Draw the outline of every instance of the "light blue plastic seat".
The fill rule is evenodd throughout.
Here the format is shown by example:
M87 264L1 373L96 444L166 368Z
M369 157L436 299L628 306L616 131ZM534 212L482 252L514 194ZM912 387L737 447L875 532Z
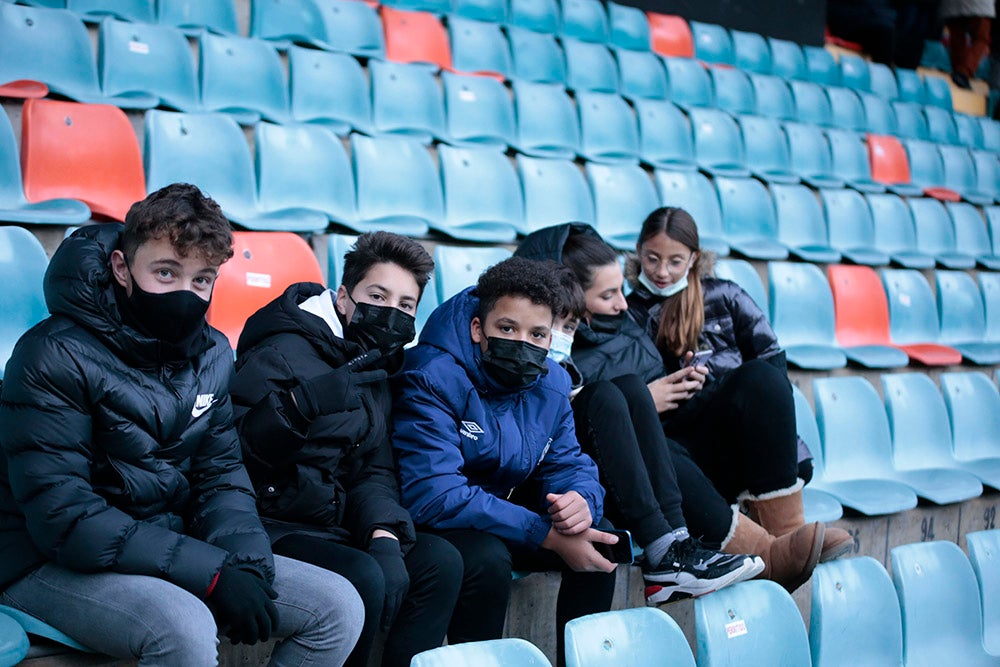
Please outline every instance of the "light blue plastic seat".
M358 217L358 230L386 229L410 236L419 236L427 233L428 227L440 224L444 214L439 172L426 148L418 141L405 137L389 136L369 137L353 133L351 137L351 149L357 195Z
M713 107L713 97L711 81L707 70L697 61L691 58L663 57L662 59L666 70L670 93L669 99L678 105L686 109L697 107Z
M731 247L725 240L725 234L717 191L707 177L695 171L677 171L657 169L653 173L662 206L670 206L683 208L692 215L699 229L699 239L702 247L714 252L721 257L728 256Z
M325 0L321 3L317 3L323 19L326 35L326 41L322 48L369 58L383 58L385 53L385 41L381 18L377 12L366 3L353 0Z
M694 141L696 158L701 169L715 176L745 177L750 175L750 171L746 166L742 137L739 127L729 114L717 109L693 108L688 110Z
M888 101L872 94L861 93L859 96L865 113L867 131L875 134L886 135L895 135L898 130L895 112Z
M612 165L588 162L585 169L593 196L596 219L596 229L607 242L620 250L633 250L636 246L642 220L652 211L659 207L659 199L654 185L647 172L637 165Z
M940 343L940 327L937 309L932 291L927 281L919 271L912 269L881 269L881 278L889 305L890 323L890 335L893 342L907 353L911 359L928 366L943 366L961 363L962 355L958 350Z
M28 202L24 194L22 174L19 158L19 151L11 123L5 111L0 106L0 220L17 223L75 225L90 219L91 213L89 208L84 202L74 199L53 199L36 202Z
M937 107L925 106L923 112L927 123L928 139L933 142L940 144L956 145L961 143L955 118L951 112Z
M830 102L832 126L854 131L864 131L867 126L867 120L862 102L855 91L845 88L828 88L826 92Z
M695 667L694 657L681 628L667 613L657 608L641 607L611 611L579 617L568 622L565 627L566 667L611 667L623 665L648 665L659 664L669 655L670 664L679 667Z
M772 68L771 53L766 40L761 34L736 30L730 32L733 44L735 64L739 69L760 74L771 74Z
M578 91L576 96L581 132L580 154L588 161L612 164L638 164L640 149L637 122L635 114L626 101L618 94Z
M882 375L883 392L892 435L893 461L899 479L913 487L920 496L938 504L961 502L982 495L981 481L970 472L962 469L953 457L947 412L943 398L933 380L926 373L899 373Z
M460 148L442 145L438 149L444 200L444 215L442 223L431 227L456 239L496 243L512 242L523 225L523 197L519 180L513 165L499 147L476 147Z
M986 191L978 189L977 175L972 156L965 146L942 145L938 144L938 151L941 157L943 172L943 185L948 189L959 193L965 201L979 206L992 204L994 200L994 194L992 190Z
M504 23L507 18L507 0L451 0L452 11L459 16L479 21L494 23Z
M896 592L889 574L879 562L868 555L822 563L814 570L812 578L812 597L809 636L813 667L833 667L845 665L855 665L859 667L903 667L902 619Z
M989 151L980 150L971 151L976 177L976 190L993 195L994 201L1000 201L1000 164L997 160L997 155Z
M807 70L807 80L826 86L841 86L840 75L840 69L832 54L822 47L804 45L802 49L806 60Z
M238 33L238 25L236 8L234 0L157 0L157 23L178 27L192 34L202 29L207 29L216 33L234 35Z
M788 362L796 367L809 370L829 370L846 367L848 358L836 342L834 306L829 285L823 273L815 264L783 262L770 262L769 267L769 284L772 327L786 353Z
M841 253L830 246L826 221L818 200L812 190L802 184L772 184L770 187L778 223L778 240L788 248L792 256L807 262L826 263L835 263L841 261Z
M766 318L770 321L770 310L768 293L757 271L751 263L746 260L731 258L722 258L716 261L715 274L718 278L735 282L752 298Z
M651 99L658 100L668 99L669 91L666 74L663 63L656 55L648 51L634 51L619 48L615 52L619 74L619 91L622 96L634 101Z
M0 307L5 316L0 320L0 381L3 376L4 367L21 335L48 315L43 290L43 279L48 263L48 258L39 240L29 231L19 226L0 226L0 277L6 286L0 295Z
M804 182L816 188L844 188L845 182L834 175L832 157L828 140L819 128L801 123L788 122L783 126L788 140L791 171L799 175Z
M638 99L633 101L638 125L639 139L639 157L642 162L651 166L684 171L697 169L692 132L687 118L682 111L671 102L664 100L644 100Z
M520 27L510 26L507 31L512 57L512 79L543 83L553 83L566 84L566 66L563 51L553 35L540 33Z
M504 665L517 665L527 667L550 667L551 663L540 650L525 640L516 638L506 638L494 640L462 643L441 647L420 653L413 657L410 667L470 667L474 665L478 667L500 667Z
M959 350L967 361L979 365L995 365L1000 363L1000 342L986 342L986 317L982 294L974 279L967 272L939 270L936 273L936 297L941 327L941 341Z
M710 76L712 80L716 107L733 115L755 113L755 104L754 89L747 75L740 70L735 68L714 67L710 69Z
M991 242L992 254L996 254L1000 253L1000 207L994 206L988 206L981 208L985 214Z
M511 250L501 247L462 247L439 244L434 249L435 269L434 275L439 299L442 303L464 289L477 283L479 276L488 268L512 256Z
M288 51L288 58L290 82L291 114L295 121L321 124L344 136L355 130L370 132L372 123L371 96L368 78L358 61L346 53L333 53L293 46Z
M560 18L558 0L510 0L508 16L508 25L530 30L535 32L552 34L558 30Z
M520 152L532 156L566 158L573 158L580 149L580 132L578 116L573 102L561 85L514 81L513 86L515 111L517 123L516 149Z
M491 77L458 75L442 71L441 78L444 89L444 101L447 119L447 130L448 142L454 145L479 145L506 146L514 143L516 135L516 124L512 97L503 84Z
M222 36L203 33L199 40L200 68L200 83L204 110L230 114L242 124L249 125L262 118L280 123L290 121L288 87L281 59L273 45L262 40L233 36Z
M969 269L974 268L976 261L975 257L959 252L956 244L955 231L952 221L942 203L931 198L910 198L908 202L914 221L918 252L933 256L942 267L956 269Z
M940 375L941 388L950 419L952 447L955 459L987 485L995 489L1000 489L1000 394L992 380L983 372L951 372Z
M735 65L735 56L733 43L728 30L724 26L696 21L690 21L689 24L692 34L695 52L695 57L699 60L709 63Z
M450 10L450 0L388 0L382 4L398 9L434 13L440 15Z
M796 117L800 123L824 127L832 125L832 112L828 96L821 85L809 81L790 81L789 84L795 105Z
M516 159L524 197L524 226L521 232L527 234L541 228L570 221L577 221L594 225L596 220L592 193L585 177L577 165L569 160L537 158L518 155Z
M788 84L781 77L764 74L750 74L750 81L753 88L753 95L755 102L755 114L780 120L794 120L796 117L795 102Z
M983 149L994 152L1000 152L1000 122L986 117L980 117L979 122L983 135Z
M499 24L451 16L448 21L453 68L461 72L498 74L506 78L511 75L512 67L509 43Z
M603 44L597 44L566 37L562 39L562 45L565 56L566 68L566 87L577 92L583 91L617 93L618 89L618 68L610 50Z
M429 144L433 138L446 139L446 126L444 104L440 87L432 71L420 65L373 60L368 64L372 93L372 123L374 131L378 134L402 135Z
M699 667L771 667L778 665L808 666L810 662L808 638L802 618L791 595L776 583L765 579L741 582L695 600L695 629L697 641L697 663Z
M984 620L983 644L987 652L995 656L1000 655L1000 530L994 529L967 533L965 537L968 551L968 556L979 583L982 616Z
M889 255L892 262L906 268L921 269L929 269L934 267L936 258L918 250L915 229L911 212L903 199L895 194L867 194L866 198L870 207L874 230L874 248Z
M924 39L924 45L923 52L921 57L920 66L945 72L950 72L951 67L949 54L947 48L941 39Z
M839 58L840 76L840 80L839 85L850 89L868 92L872 92L871 85L871 77L868 62L860 56L847 53L842 53Z
M176 28L152 24L128 23L106 18L100 23L99 62L103 94L114 97L154 97L156 101L152 106L161 106L187 112L199 111L201 107L199 86L193 54L185 35Z
M869 69L870 81L870 91L874 94L886 100L891 101L899 98L899 88L896 76L891 68L884 64L873 62L868 62L867 65Z
M1000 658L986 653L982 639L983 621L975 572L962 550L953 542L935 541L897 546L891 550L892 574L902 613L904 657L906 665L916 667L950 664L974 667L1000 664Z
M959 201L960 197L959 193L945 187L945 176L943 159L937 145L928 141L913 139L906 139L904 143L909 161L912 183L918 187L922 188L925 195L945 201Z
M978 265L984 268L992 270L1000 270L1000 257L993 253L987 228L980 209L968 203L954 203L948 202L945 206L952 221L955 233L955 246L957 252L974 257Z
M99 21L108 16L124 21L132 22L151 23L155 21L155 0L67 0L66 8L78 14L86 21Z
M828 232L829 245L853 263L874 266L887 265L890 261L889 255L876 247L876 231L870 208L862 194L848 189L825 189L820 191Z
M935 106L951 111L953 110L953 102L950 88L950 84L944 77L929 76L924 79L925 89L925 93L924 104Z
M898 93L897 98L901 101L918 103L923 104L925 97L925 92L924 81L918 72L912 69L896 68L895 73Z
M861 192L881 193L886 191L885 186L872 180L867 150L863 138L857 133L848 130L834 129L828 129L826 134L830 147L832 163L832 172L835 177L843 179L848 186Z
M561 7L560 33L563 37L567 37L584 41L606 44L609 38L609 26L608 17L603 3L599 0L562 0Z
M805 522L831 522L841 519L843 515L843 506L834 496L817 488L816 484L821 484L824 477L824 469L822 444L812 407L798 386L792 385L793 399L795 408L796 428L799 436L811 453L813 473L811 482L803 488L802 496L804 508Z
M896 480L892 464L891 440L888 421L882 402L873 386L861 376L845 376L813 379L813 391L817 423L822 439L824 470L822 482L814 482L814 486L833 495L844 505L867 515L891 514L914 508L917 504L917 496L911 487Z
M770 183L800 183L800 177L790 170L791 161L786 137L778 120L761 116L740 116L738 120L743 141L747 165L754 176Z
M293 211L301 208L304 215L311 216L318 213L332 222L353 229L357 219L354 180L350 161L341 142L329 129L316 125L292 125L282 126L260 122L255 129L254 141L256 149L255 162L259 208L264 212Z
M609 44L620 50L628 50L636 52L649 52L651 47L650 27L645 14L641 9L624 5L614 2L607 2L607 8L610 27Z
M11 667L21 662L27 655L30 645L27 635L18 623L14 619L3 615L0 619L0 664L4 667Z
M804 54L800 45L792 41L768 37L767 41L770 49L773 73L787 80L798 79L806 79L809 74Z
M777 221L771 196L763 184L753 179L717 177L714 182L718 193L726 240L734 251L752 259L765 260L776 260L788 258L788 249L778 241L778 232Z
M930 137L926 118L919 104L897 101L890 103L896 118L896 134L900 137L906 139L917 139L926 140Z
M10 619L17 623L26 634L43 638L84 653L95 653L92 649L80 643L47 623L16 608L0 605L0 621L5 617Z
M278 46L285 46L289 43L304 44L321 48L327 47L326 40L326 30L318 2L314 0L255 0L251 7L249 37L273 41Z

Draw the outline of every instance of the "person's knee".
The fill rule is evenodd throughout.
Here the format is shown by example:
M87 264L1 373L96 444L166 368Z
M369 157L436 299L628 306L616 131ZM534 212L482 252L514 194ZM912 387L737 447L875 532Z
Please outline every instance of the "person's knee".
M792 405L792 390L786 374L776 366L764 359L754 359L744 363L735 372L739 374L739 380L738 391L741 398L757 402L766 405L773 405L777 407Z
M646 400L651 400L651 396L648 388L643 379L634 374L630 374L614 378L612 382L622 395L627 404L632 404L637 401Z
M602 415L627 413L628 404L621 390L613 381L602 380L587 386L590 392L590 399L587 405L588 417L592 420L602 419Z
M340 574L346 578L359 594L367 611L371 611L374 605L378 605L380 610L385 594L385 579L383 571L376 560L365 552L357 551L349 566L341 567Z
M406 558L406 564L415 585L418 581L438 594L450 597L456 597L461 586L464 566L462 557L458 550L447 541L434 535L420 535L418 539L418 543Z
M313 650L326 651L348 645L353 647L361 634L365 618L365 606L357 590L347 579L335 573L303 563L293 573L295 593L287 588L283 591L275 581L280 603L297 607L300 612L305 612L305 620L294 634L297 641Z
M218 658L218 629L212 613L202 601L185 591L177 589L178 594L173 596L168 604L150 605L142 620L147 624L150 640L139 651L140 660L152 664L175 665L215 665Z
M480 589L485 587L491 589L501 588L506 589L509 585L512 569L512 559L509 551L501 540L491 535L484 533L479 533L475 539L466 541L459 549L462 560L465 586L471 584Z

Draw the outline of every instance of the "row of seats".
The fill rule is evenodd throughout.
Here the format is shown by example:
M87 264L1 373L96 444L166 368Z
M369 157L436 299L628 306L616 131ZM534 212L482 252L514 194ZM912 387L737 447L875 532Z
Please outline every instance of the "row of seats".
M106 15L114 16L123 20L161 24L191 30L207 29L224 34L234 34L238 32L236 3L232 0L0 0L6 2L53 9L67 9L87 20L97 20Z

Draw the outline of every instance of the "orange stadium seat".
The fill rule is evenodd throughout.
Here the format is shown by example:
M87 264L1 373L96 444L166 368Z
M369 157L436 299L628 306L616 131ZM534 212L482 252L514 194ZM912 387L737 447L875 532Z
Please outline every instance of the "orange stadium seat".
M918 196L924 193L922 188L911 183L910 168L906 150L901 142L895 137L885 135L867 134L867 141L872 179L877 182L887 185L894 192L903 196Z
M662 14L653 12L646 12L650 27L652 51L664 56L693 57L694 53L693 37L688 23L679 16Z
M908 363L906 354L892 347L889 334L889 311L888 302L878 274L870 267L846 265L831 265L826 268L834 300L836 333L837 341L845 350L850 360L870 368L888 368L904 366Z
M399 10L383 6L381 10L385 37L386 58L392 61L408 63L412 62L430 64L445 70L452 70L452 59L448 34L441 21L431 13Z

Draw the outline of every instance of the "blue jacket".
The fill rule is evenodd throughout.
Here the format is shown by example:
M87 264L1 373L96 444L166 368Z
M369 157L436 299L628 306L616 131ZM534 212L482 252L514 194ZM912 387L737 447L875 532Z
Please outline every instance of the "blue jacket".
M570 382L568 374L550 359L549 372L525 388L511 391L495 383L482 369L480 348L470 338L470 323L479 305L473 288L469 288L437 307L425 324L417 347L407 351L405 364L395 383L393 445L398 458L402 500L416 523L438 529L471 528L488 532L508 541L539 547L550 529L544 494L576 491L588 502L595 524L602 517L604 492L594 462L579 449L569 400ZM531 477L542 488L536 512L508 501L512 491Z

